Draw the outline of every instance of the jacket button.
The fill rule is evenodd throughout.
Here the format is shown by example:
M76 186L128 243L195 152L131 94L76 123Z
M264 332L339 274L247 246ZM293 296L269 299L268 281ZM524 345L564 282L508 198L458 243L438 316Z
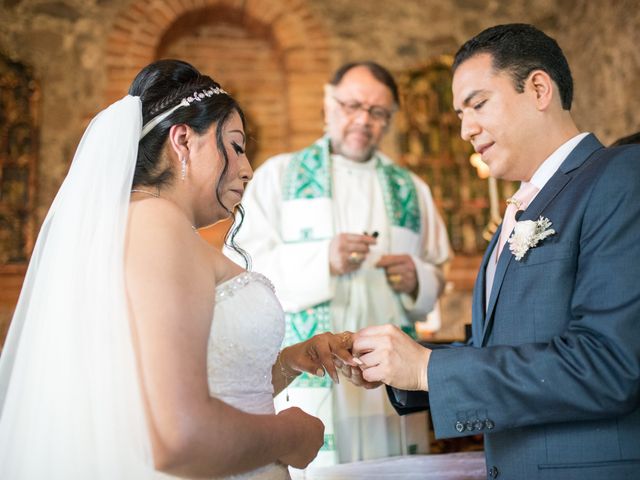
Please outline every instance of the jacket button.
M458 421L457 421L455 425L455 429L460 433L461 433L465 430L465 426L462 422Z
M485 427L489 430L493 429L495 425L493 421L489 419L486 419L485 422Z
M484 426L484 423L480 420L476 420L474 424L475 431L476 430L482 430Z
M467 421L466 424L466 430L468 431L472 431L474 427L474 423L471 421Z
M489 477L494 479L498 477L499 473L499 472L496 466L491 466L488 470L488 475Z

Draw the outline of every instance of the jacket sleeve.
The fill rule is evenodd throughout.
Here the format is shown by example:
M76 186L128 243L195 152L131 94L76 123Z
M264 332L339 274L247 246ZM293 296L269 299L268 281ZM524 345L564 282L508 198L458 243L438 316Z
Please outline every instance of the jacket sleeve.
M416 412L423 411L429 409L429 393L424 391L413 391L403 390L388 386L386 386L388 397L392 405L396 411L401 416ZM465 345L462 343L455 342L450 344L434 344L420 340L421 345L432 350L455 348ZM468 344L472 343L469 340Z

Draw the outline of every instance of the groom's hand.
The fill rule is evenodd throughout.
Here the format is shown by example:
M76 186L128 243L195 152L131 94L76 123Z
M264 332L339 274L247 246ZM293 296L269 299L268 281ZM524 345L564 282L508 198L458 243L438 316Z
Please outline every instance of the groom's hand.
M431 350L423 347L395 326L391 325L366 327L354 334L353 353L361 362L362 376L368 382L382 382L393 387L406 390L428 390L427 371Z
M382 385L382 382L369 382L364 379L362 375L363 372L359 366L352 366L343 362L339 359L335 357L334 363L339 372L350 382L356 386L365 388L366 389L373 389L378 387Z

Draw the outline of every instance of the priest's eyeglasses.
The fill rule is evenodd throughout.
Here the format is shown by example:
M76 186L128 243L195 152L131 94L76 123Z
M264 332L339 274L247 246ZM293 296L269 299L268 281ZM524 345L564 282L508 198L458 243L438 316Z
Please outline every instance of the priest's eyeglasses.
M372 120L378 123L385 124L390 120L393 112L383 107L374 105L368 106L356 101L343 101L333 96L332 98L336 101L346 115L351 116L356 115L360 110L367 112Z

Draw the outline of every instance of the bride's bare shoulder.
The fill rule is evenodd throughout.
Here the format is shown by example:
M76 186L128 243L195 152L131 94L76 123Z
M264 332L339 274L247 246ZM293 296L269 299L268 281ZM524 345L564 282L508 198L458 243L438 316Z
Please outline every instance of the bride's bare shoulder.
M197 234L186 215L174 204L166 199L153 199L131 202L125 244L125 262L128 270L143 271L168 274L173 278L190 277L198 282L214 274L207 245Z
M152 199L132 202L130 206L126 246L126 264L137 265L137 268L166 269L172 272L177 279L183 275L193 281L217 284L221 283L242 272L244 270L228 258L219 250L200 237L183 212L172 202L162 199Z

